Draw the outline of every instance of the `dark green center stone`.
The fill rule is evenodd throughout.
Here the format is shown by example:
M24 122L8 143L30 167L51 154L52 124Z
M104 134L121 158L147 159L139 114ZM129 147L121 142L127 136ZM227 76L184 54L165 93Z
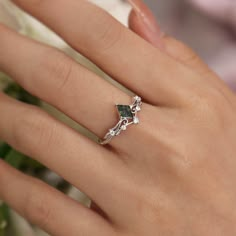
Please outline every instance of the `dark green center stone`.
M130 106L126 105L116 105L120 116L123 118L127 118L131 119L133 118L133 114L131 110Z

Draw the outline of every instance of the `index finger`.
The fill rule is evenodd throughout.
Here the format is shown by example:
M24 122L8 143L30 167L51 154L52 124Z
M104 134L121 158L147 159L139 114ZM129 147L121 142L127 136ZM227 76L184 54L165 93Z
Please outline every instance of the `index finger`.
M178 101L185 101L184 89L189 81L186 77L194 77L193 74L180 64L176 67L178 62L154 47L123 26L106 12L88 1L80 0L59 0L55 1L35 0L14 0L12 1L21 7L51 28L57 33L73 47L91 60L119 82L139 95L145 100L153 104L178 104ZM178 82L172 79L174 76L178 77ZM178 89L175 88L177 83ZM182 76L185 72L186 76Z

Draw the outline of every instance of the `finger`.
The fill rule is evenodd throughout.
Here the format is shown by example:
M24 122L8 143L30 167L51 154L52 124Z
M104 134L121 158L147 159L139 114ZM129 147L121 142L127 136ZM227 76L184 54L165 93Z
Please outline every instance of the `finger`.
M7 73L13 78L22 86L32 94L53 105L65 113L73 119L87 128L102 138L109 129L114 126L118 120L118 114L114 104L130 104L132 99L128 95L81 66L77 64L71 59L55 49L47 47L25 38L3 26L0 29L2 32L0 40L0 50L2 57L0 57L0 68ZM154 108L144 103L142 106L145 114L149 114ZM115 140L110 144L116 147L121 147L119 140ZM130 132L124 136L124 141L129 139ZM18 45L17 49L12 47L12 45ZM143 114L141 114L141 120Z
M110 206L114 207L110 199L117 200L119 193L119 187L118 183L124 170L123 162L114 154L110 151L84 137L76 132L53 118L38 108L25 104L23 104L10 98L3 94L0 94L0 112L1 116L0 123L0 139L5 141L18 150L23 153L34 158L62 176L62 177L85 193L103 209L107 210Z
M161 48L159 49L164 49L164 45L162 44L162 40L161 40L164 34L161 30L161 29L157 22L155 17L152 12L144 2L140 0L128 0L128 1L132 7L132 9L130 13L129 18L128 25L129 23L129 28L137 34L156 47Z
M3 26L0 26L1 35L0 40L0 68L8 74L27 90L32 94L49 103L65 113L77 122L87 128L101 138L104 136L108 129L114 126L117 119L117 113L114 104L128 104L132 101L128 95L80 65L62 53L52 48L39 44L20 35ZM11 46L17 44L17 48Z
M56 107L76 121L84 126L93 132L101 138L107 133L110 128L115 126L119 119L115 104L130 104L132 99L128 95L81 66L77 65L74 61L55 49L49 48L26 38L2 26L2 36L0 39L0 50L2 57L0 57L0 68L10 75L22 86L31 93L46 101ZM140 117L141 122L139 126L130 128L123 136L122 143L119 138L112 140L111 145L116 148L128 147L124 143L128 141L132 135L130 129L140 130L148 121L143 117L150 116L154 108L143 102L142 109L142 113ZM158 114L158 119L162 118L162 114ZM17 49L12 47L12 45L18 45Z
M69 44L94 62L114 78L136 93L140 95L149 102L157 104L177 104L186 101L185 95L187 83L193 83L189 81L186 83L186 77L195 77L192 73L184 67L180 65L176 66L176 61L152 46L117 22L116 20L103 10L86 1L80 0L76 1L70 0L59 0L55 5L53 1L40 1L14 0L13 2L17 4L28 12L36 17L50 27L65 39ZM178 83L171 79L174 75L178 78ZM178 90L173 84L178 84ZM152 62L155 61L155 66Z
M31 222L52 235L63 236L68 234L72 236L83 235L108 235L112 235L112 230L110 225L101 217L97 214L61 193L55 189L36 179L25 175L14 169L5 163L0 158L0 198L7 203L19 213Z
M177 60L190 68L206 78L212 83L216 84L221 90L225 90L229 92L222 80L216 78L219 78L200 57L190 48L183 43L173 38L161 31L161 29L156 20L152 12L143 1L139 0L128 0L133 8L130 14L129 21L129 25L130 29L153 45L161 50L173 58Z
M129 0L133 7L133 9L130 14L129 21L129 26L131 29L133 31L152 44L157 47L161 49L172 57L182 62L188 66L202 74L208 74L210 77L215 75L209 68L197 55L194 51L181 42L173 38L162 32L160 27L157 22L152 12L143 1L139 0Z

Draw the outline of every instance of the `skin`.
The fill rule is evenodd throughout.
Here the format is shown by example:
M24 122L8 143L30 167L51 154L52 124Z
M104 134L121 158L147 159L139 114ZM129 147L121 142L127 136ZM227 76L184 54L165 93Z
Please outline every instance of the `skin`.
M144 5L139 1L133 1L137 9L131 13L130 22L131 31L125 28L104 11L86 1L78 0L57 0L56 5L53 1L25 0L14 0L13 2L43 22L64 38L70 45L90 59L115 79L142 97L144 101L139 117L141 122L138 126L133 125L105 147L91 141L53 118L38 108L23 104L0 93L0 138L6 141L20 151L34 158L59 174L88 195L94 201L92 209L87 208L38 180L20 173L1 161L0 166L0 197L27 219L53 235L62 236L94 235L109 236L169 236L236 235L236 209L235 205L236 195L235 185L236 173L236 149L234 144L236 136L236 103L235 96L221 80L189 49L181 43L163 34L156 28L155 34L146 31L146 24L153 27L151 18ZM59 51L26 38L1 25L0 30L0 68L11 76L28 91L53 105L101 137L118 121L114 104L119 103L130 104L131 98L122 91L106 82ZM142 11L149 21L144 20L138 9ZM143 39L133 32L137 32Z

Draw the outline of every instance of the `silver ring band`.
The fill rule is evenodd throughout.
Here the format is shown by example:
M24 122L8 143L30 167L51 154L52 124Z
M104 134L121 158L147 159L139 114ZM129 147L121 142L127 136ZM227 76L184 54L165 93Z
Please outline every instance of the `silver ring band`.
M113 128L112 127L101 141L100 139L100 144L103 145L107 144L111 141L113 137L118 136L122 131L126 130L129 125L134 124L138 124L139 122L139 120L137 114L141 109L142 101L140 97L139 96L135 96L133 99L133 103L130 105L116 105L117 110L119 114L120 119L118 123Z

